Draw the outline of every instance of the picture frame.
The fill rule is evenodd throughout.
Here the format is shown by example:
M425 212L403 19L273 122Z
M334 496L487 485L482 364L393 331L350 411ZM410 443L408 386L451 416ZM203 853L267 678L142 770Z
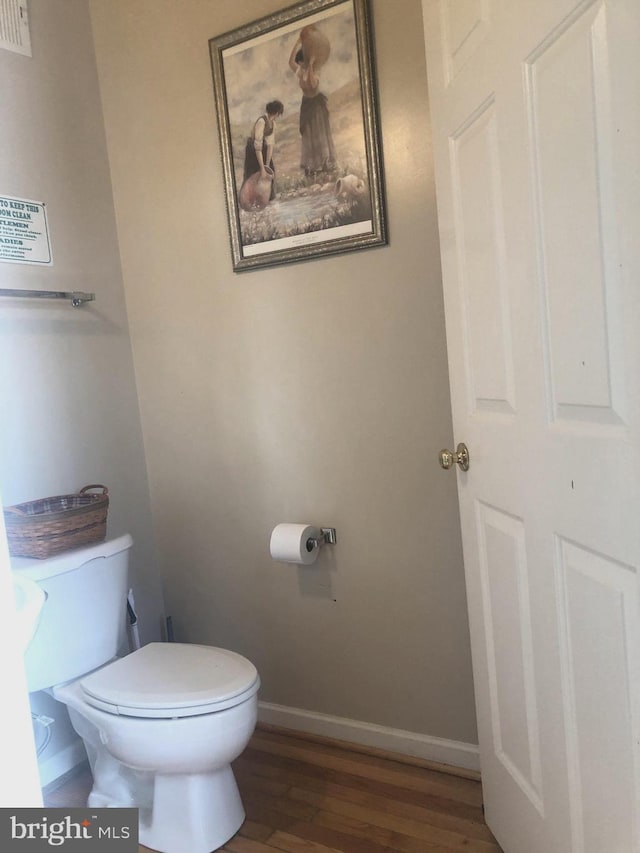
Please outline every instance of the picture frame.
M237 272L317 258L387 244L381 139L376 94L372 28L368 0L306 0L209 40L233 269Z

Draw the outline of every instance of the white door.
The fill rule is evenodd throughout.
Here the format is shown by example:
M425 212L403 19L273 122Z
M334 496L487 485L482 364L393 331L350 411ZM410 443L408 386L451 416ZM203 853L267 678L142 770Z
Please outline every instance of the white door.
M486 818L506 853L634 853L640 850L640 410L640 0L423 0L455 437L469 447L471 468L441 473L458 477Z
M2 649L0 671L2 682L2 715L0 725L0 753L3 757L3 771L0 775L0 808L35 807L42 806L42 799L32 724L22 652L15 642L16 631L13 624L16 617L13 591L1 496L0 497L0 645Z

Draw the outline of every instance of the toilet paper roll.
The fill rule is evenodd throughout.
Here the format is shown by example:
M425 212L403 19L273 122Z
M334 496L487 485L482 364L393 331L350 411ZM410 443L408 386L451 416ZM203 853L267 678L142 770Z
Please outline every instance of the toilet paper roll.
M313 564L317 558L319 549L315 548L309 549L307 543L310 538L319 538L321 534L319 528L307 524L281 523L273 529L270 541L270 549L271 557L275 560L305 565Z

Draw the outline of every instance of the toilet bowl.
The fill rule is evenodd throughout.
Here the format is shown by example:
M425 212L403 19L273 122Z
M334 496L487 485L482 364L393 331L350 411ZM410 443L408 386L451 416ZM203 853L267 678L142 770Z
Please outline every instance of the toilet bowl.
M95 782L87 804L94 807L115 806L139 808L140 840L145 846L168 853L188 850L197 853L207 853L225 843L242 825L245 815L230 764L244 750L256 724L259 680L254 666L243 657L225 650L200 645L152 643L69 684L53 687L53 696L67 706L74 728L85 742Z
M138 807L140 844L165 853L209 853L221 846L241 827L245 814L230 764L245 748L256 725L259 676L251 661L232 651L203 645L176 643L151 643L123 657L115 657L126 608L128 552L133 540L127 536L44 561L13 560L12 569L31 577L48 592L40 623L24 661L30 690L49 688L55 698L66 705L73 727L84 741L93 776L93 786L87 805L94 807Z

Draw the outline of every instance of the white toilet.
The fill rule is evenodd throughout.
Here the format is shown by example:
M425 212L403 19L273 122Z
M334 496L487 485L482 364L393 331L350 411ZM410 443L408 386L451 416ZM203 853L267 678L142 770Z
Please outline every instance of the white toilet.
M116 658L125 630L128 558L133 539L127 535L89 547L73 550L45 560L13 558L12 569L35 580L48 594L38 628L24 658L30 692L50 688L54 697L67 706L73 726L84 741L95 781L87 804L94 807L139 807L140 844L165 853L209 853L223 845L239 828L246 818L230 763L244 750L254 729L257 716L258 673L252 663L237 653L208 646L174 643L152 643L124 657Z

